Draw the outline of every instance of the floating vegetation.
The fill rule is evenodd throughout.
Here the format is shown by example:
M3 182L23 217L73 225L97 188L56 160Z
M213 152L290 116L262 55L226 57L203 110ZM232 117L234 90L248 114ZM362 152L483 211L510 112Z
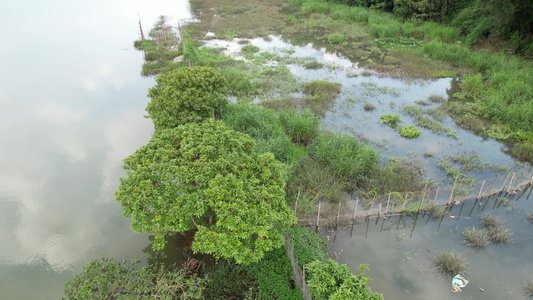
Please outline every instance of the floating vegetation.
M530 223L533 223L533 213L529 213L531 214L528 214L527 219Z
M434 157L435 153L433 152L424 152L423 156L427 158L431 158Z
M417 127L409 125L410 126L405 126L401 128L400 132L400 136L408 139L412 139L417 138L419 137L421 133L419 129Z
M477 229L474 227L470 227L472 228L468 228L464 231L462 233L463 238L466 245L471 246L478 249L483 248L489 245L491 241L489 237L488 231L484 229Z
M386 124L392 128L397 128L399 123L401 122L401 119L400 115L387 114L383 114L380 118L383 123Z
M376 83L372 82L363 82L359 84L363 90L361 93L364 96L374 98L380 95L388 95L392 96L396 98L400 97L401 93L396 88L392 88L384 86L380 87ZM367 75L361 74L365 77Z
M432 103L440 103L445 101L444 97L440 95L431 95L428 97L428 101Z
M466 268L466 261L461 254L454 251L442 251L437 254L431 257L432 264L439 274L446 277L452 277L457 274L462 273Z
M349 78L355 78L359 76L359 74L354 72L349 72L351 73L347 73L346 76Z
M434 71L430 72L431 77L436 78L455 78L458 76L457 72L449 71Z

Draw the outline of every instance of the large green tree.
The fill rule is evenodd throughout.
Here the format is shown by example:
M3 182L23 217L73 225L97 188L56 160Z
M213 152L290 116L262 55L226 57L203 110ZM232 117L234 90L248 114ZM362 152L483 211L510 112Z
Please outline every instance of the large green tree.
M146 108L148 115L152 120L156 131L158 132L164 129L173 128L179 125L191 122L200 122L207 118L214 117L227 105L228 101L224 97L226 90L226 81L224 77L211 67L200 66L192 68L183 68L177 69L164 73L156 78L156 85L149 89L148 95L151 99Z
M203 123L190 123L163 131L125 160L126 177L122 179L116 197L124 209L123 214L132 219L132 229L138 232L147 232L155 235L154 249L162 249L165 244L165 237L172 233L196 230L192 248L194 252L206 253L214 256L235 259L237 263L247 263L261 260L265 252L281 246L284 240L282 231L296 221L290 209L286 204L284 190L286 173L285 166L276 160L271 153L258 154L254 150L254 141L247 135L227 128L222 122L208 120Z

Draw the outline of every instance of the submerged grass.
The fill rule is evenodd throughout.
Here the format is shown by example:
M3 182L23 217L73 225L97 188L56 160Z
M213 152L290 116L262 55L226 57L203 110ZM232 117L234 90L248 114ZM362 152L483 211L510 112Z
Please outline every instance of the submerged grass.
M339 83L324 81L319 80L308 83L303 86L303 91L306 95L305 99L308 107L317 115L323 116L334 100L340 92L341 84Z
M487 230L483 229L477 229L476 227L472 227L464 230L462 233L463 238L466 245L476 248L476 249L483 248L489 245L491 241Z
M524 282L523 288L523 292L525 296L529 298L533 298L533 281L529 281L531 282Z
M437 254L431 257L432 264L439 274L445 277L452 277L465 271L466 269L466 261L460 253L453 251L442 251Z

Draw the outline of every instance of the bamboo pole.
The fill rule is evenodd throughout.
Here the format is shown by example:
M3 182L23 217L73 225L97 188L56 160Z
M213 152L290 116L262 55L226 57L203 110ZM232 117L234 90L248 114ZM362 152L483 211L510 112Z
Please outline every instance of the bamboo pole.
M452 201L452 199L454 192L457 180L458 180L459 175L457 175L453 185L452 190L450 194L449 200L448 201L447 206L450 206L450 204Z
M378 218L379 218L381 214L382 204L381 202L379 205L378 214Z
M437 191L436 192L434 201L437 203L437 199L439 192L440 187L437 187Z

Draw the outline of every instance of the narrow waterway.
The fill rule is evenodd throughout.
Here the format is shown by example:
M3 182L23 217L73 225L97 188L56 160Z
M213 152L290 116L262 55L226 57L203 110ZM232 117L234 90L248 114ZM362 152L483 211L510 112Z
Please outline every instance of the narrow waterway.
M85 2L57 1L9 1L3 4L0 14L1 33L0 104L0 204L0 299L61 299L63 285L88 262L105 254L118 260L135 258L146 259L148 254L143 251L150 243L147 235L133 233L129 227L129 221L121 215L121 209L112 196L122 175L122 160L148 141L154 129L150 121L142 117L148 100L146 96L148 88L154 84L153 78L140 77L143 55L132 47L139 34L139 16L147 32L161 14L171 16L171 24L176 25L178 20L192 17L188 1L96 1Z

